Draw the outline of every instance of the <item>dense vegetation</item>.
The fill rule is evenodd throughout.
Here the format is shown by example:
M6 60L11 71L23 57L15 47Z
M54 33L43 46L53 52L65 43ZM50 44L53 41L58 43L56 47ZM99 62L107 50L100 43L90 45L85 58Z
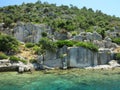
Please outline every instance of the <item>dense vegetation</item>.
M0 23L5 23L4 27L8 27L8 26L12 28L17 21L30 22L36 23L40 23L48 25L52 27L52 29L56 31L56 30L60 31L61 30L72 31L76 31L83 30L92 32L93 30L97 30L98 32L102 30L113 30L116 28L114 27L120 28L120 18L113 16L107 15L101 12L100 10L94 11L90 8L88 9L85 7L84 7L80 9L77 7L72 5L68 6L64 5L58 6L55 5L57 4L50 4L46 2L42 3L41 1L37 1L36 3L26 3L28 4L23 3L23 4L18 6L18 5L3 7L0 8ZM45 35L47 34L43 33L44 36L47 36Z
M112 38L112 42L116 43L120 45L120 37L116 37L118 38Z
M39 45L43 51L44 53L45 51L43 50L49 50L53 52L55 52L55 51L57 47L55 43L51 40L47 38L41 38L39 42Z
M0 53L0 59L7 59L8 57L8 56L1 52Z
M15 56L10 56L10 60L14 62L16 62L20 61L24 63L27 63L27 61L19 58Z
M70 47L74 46L87 48L93 51L97 52L98 51L98 47L95 45L89 42L90 43L86 42L80 42L68 40L60 40L56 42L57 47L60 48L64 46L65 45L69 47Z
M116 56L117 61L118 59L118 63L120 63L120 53L117 53Z
M11 36L2 34L1 36L0 34L0 51L6 52L8 54L14 53L18 51L19 42L13 37Z

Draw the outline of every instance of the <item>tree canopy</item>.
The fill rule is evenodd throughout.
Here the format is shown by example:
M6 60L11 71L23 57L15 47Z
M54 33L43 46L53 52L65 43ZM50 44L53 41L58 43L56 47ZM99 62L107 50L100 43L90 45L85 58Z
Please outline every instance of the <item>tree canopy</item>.
M90 31L92 32L95 28L93 27L97 27L102 30L102 29L109 30L113 29L114 26L120 27L120 18L113 16L108 15L103 13L99 10L94 11L92 8L88 8L84 7L80 9L77 7L72 5L68 6L64 5L58 6L55 5L57 4L50 4L46 2L42 3L40 0L35 3L26 3L28 4L23 3L22 5L18 5L2 7L0 9L0 21L1 23L5 23L5 27L11 25L11 23L16 23L17 21L28 22L39 23L46 24L52 27L52 29L57 30L66 29L64 30L70 31L81 30L81 29L86 31Z

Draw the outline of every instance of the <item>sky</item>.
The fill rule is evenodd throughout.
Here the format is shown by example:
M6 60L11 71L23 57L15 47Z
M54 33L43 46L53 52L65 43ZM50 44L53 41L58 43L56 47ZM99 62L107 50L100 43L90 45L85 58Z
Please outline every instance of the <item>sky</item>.
M120 0L39 0L42 2L47 2L51 4L53 3L54 4L59 5L57 6L62 5L68 5L73 4L71 5L76 6L79 8L85 7L84 6L88 8L92 8L94 11L99 10L100 10L104 13L108 14L109 15L114 15L118 17L120 17ZM19 5L23 3L23 2L27 3L39 1L37 0L0 0L0 7L11 5L17 5L15 4Z

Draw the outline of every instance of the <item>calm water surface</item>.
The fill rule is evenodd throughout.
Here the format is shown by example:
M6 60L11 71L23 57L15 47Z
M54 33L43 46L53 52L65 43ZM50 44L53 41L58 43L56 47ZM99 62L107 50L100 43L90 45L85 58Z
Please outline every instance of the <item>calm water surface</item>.
M120 90L120 69L110 70L90 70L76 69L73 69L69 70L58 70L44 71L40 71L34 72L31 74L26 73L22 74L18 74L17 72L1 72L0 75L0 90Z

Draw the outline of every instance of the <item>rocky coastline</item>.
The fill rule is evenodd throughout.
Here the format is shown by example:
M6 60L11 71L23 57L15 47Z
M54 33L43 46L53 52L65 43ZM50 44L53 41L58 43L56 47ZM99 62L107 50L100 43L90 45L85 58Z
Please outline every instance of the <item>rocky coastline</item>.
M37 59L36 57L37 62L35 63L31 63L25 64L19 61L20 62L12 62L8 59L6 59L0 60L0 71L14 71L23 72L37 70L52 69L56 69L60 68L61 69L76 68L95 69L113 69L120 66L117 62L116 58L116 54L120 52L119 48L120 46L115 43L113 43L110 37L117 37L120 33L118 30L114 30L113 32L106 31L105 33L107 34L105 38L103 39L101 35L95 31L93 33L89 32L81 32L78 34L74 36L73 36L68 32L63 33L59 32L53 32L51 28L44 25L33 24L31 23L26 23L18 22L14 28L13 29L14 33L13 36L18 40L24 44L26 42L38 43L40 38L43 38L42 33L45 32L49 35L46 37L50 39L54 42L58 40L71 40L83 42L90 42L97 46L98 46L98 52L96 52L84 47L80 47L72 46L74 47L69 47L65 45L61 48L57 49L56 52L51 52L50 50L46 50L45 53L46 53L43 57L42 53L41 55L37 55ZM12 34L11 32L10 32L5 32L3 33ZM0 29L6 31L5 28ZM20 56L20 57L24 58L21 56ZM2 28L2 25L1 26Z

